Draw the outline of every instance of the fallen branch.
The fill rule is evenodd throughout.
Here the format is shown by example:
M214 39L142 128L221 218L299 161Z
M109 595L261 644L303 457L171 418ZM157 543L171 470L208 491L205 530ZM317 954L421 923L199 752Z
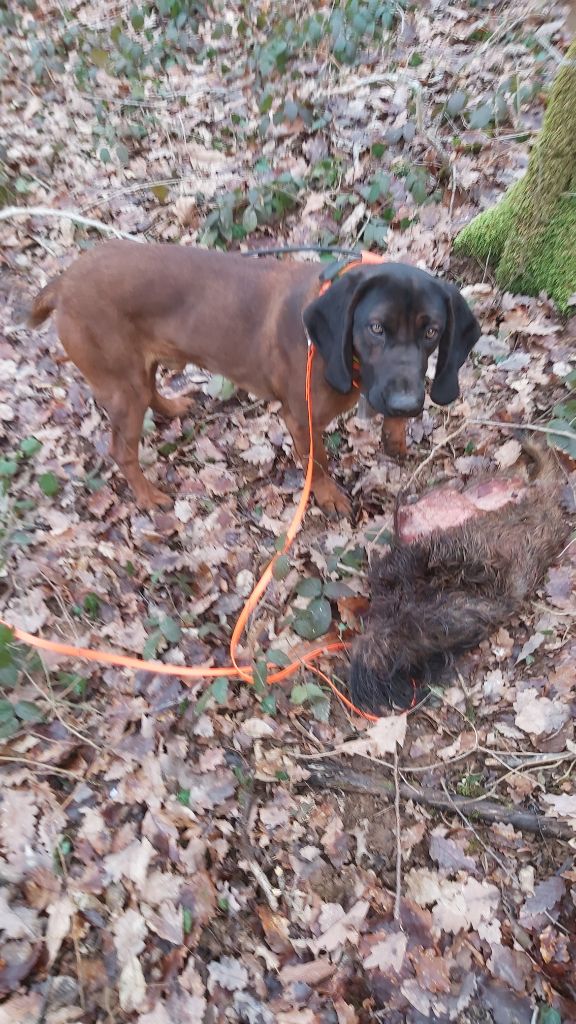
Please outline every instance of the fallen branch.
M510 825L519 830L564 840L574 839L574 829L567 823L522 811L508 810L495 802L450 795L439 790L425 790L405 782L400 784L399 790L402 797L423 805L450 812L461 811L469 818L488 822L496 822ZM345 792L367 793L393 802L396 788L393 782L347 768L335 761L323 762L307 762L306 768L310 775L305 781L298 783L298 787L305 786L339 789Z
M129 234L99 220L89 218L70 210L55 209L47 207L6 207L0 211L0 221L21 217L53 217L69 220L79 225L92 228L105 233L109 233L120 239L142 242L143 240L133 235Z

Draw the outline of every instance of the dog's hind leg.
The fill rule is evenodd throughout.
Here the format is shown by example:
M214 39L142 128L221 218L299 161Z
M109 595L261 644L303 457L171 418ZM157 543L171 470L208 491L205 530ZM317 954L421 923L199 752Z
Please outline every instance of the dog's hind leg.
M146 410L150 404L150 393L143 386L132 389L128 403L124 392L115 391L107 394L96 393L97 400L105 408L110 420L112 432L110 452L133 492L139 506L146 508L160 507L167 508L172 504L171 499L145 477L139 462L138 449Z
M152 386L141 357L134 345L114 343L117 338L123 339L117 324L102 323L98 332L79 318L61 313L58 317L58 333L68 355L85 377L92 390L96 400L108 414L112 430L110 452L131 488L139 505L145 508L157 506L170 507L171 499L145 478L139 462L138 449L146 410L152 403Z

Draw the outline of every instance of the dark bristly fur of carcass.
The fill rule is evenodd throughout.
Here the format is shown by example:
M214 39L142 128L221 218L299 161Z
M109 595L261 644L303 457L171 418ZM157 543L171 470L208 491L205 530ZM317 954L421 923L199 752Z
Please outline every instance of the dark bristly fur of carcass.
M445 531L438 530L423 539L406 544L395 541L391 550L371 565L371 604L364 634L358 637L353 645L350 683L352 699L359 707L376 712L387 706L408 707L423 688L439 680L455 655L474 647L513 615L542 582L546 570L564 546L569 530L566 516L560 505L560 484L553 459L538 446L524 442L524 448L536 464L536 473L525 498L495 511L480 513L461 525Z

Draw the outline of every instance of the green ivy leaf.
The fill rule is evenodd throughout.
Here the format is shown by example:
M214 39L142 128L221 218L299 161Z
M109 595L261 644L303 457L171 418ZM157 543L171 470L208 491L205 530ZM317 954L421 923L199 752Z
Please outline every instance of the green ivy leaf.
M20 730L20 724L16 716L12 703L5 699L0 699L0 738L8 738Z
M475 109L470 116L468 125L470 129L480 130L488 126L493 119L494 108L492 103L485 103Z
M23 455L27 457L31 457L39 452L42 447L42 442L32 436L22 440L20 443L19 448Z
M274 693L269 693L261 700L261 708L264 713L269 715L273 718L276 714L276 699Z
M124 166L129 162L130 158L130 151L124 143L120 143L116 145L116 153L120 163Z
M356 546L355 548L349 549L342 554L339 560L342 565L357 569L361 568L362 565L365 560L365 549L361 546Z
M296 592L299 596L313 598L319 597L322 593L323 589L322 581L316 577L312 577L300 580L296 587Z
M411 193L416 203L420 206L427 199L427 190L425 181L421 178L418 178L412 186Z
M178 643L182 636L182 631L179 624L175 620L168 616L163 616L159 624L161 633L169 643Z
M327 632L331 624L332 618L332 612L330 604L324 597L318 597L313 600L304 612L299 612L295 618L293 624L293 629L297 634L305 639L314 640L323 635Z
M345 583L340 581L328 581L324 587L324 596L335 600L340 598L353 596L353 592L349 586Z
M162 638L162 633L160 629L155 629L148 637L144 645L143 652L143 658L146 660L154 659L156 658L158 646Z
M12 628L0 622L0 647L2 647L13 642L14 640L14 633Z
M205 389L209 395L222 401L227 401L236 393L236 388L233 383L222 375L217 374L211 377Z
M12 715L11 717L3 719L0 716L0 739L6 739L16 734L20 730L21 726L15 715Z
M570 430L569 424L564 419L552 419L547 426L550 428L555 428L571 435L569 437L553 433L547 434L547 441L549 446L557 448L567 453L572 459L576 459L576 432Z
M19 676L19 666L12 658L10 651L5 648L0 648L0 688L7 689L12 689L18 684ZM10 660L7 662L2 660L5 654Z
M254 665L253 672L253 677L255 692L260 695L267 692L267 666L265 661L260 660Z
M41 475L38 479L38 483L43 493L49 497L54 497L60 492L60 482L53 472L48 472Z
M4 669L12 664L13 660L12 654L10 650L7 646L2 645L0 648L0 668Z
M553 413L556 418L567 421L567 425L571 425L576 419L576 399L572 399L568 401L558 404L553 407Z
M549 1006L541 1006L538 1011L537 1024L562 1024L562 1019L560 1013L555 1009Z
M18 464L15 460L11 459L0 459L0 477L11 477L15 475L18 469Z
M322 699L315 700L312 704L312 713L315 720L325 723L329 721L330 712L331 706L329 698L324 694Z
M109 55L104 49L96 47L91 50L90 54L90 58L93 64L100 68L106 68L109 60Z
M267 659L269 663L280 667L284 667L290 664L291 659L281 650L272 649L267 652Z
M24 701L18 701L14 706L14 711L17 717L22 721L36 722L44 720L44 716L40 709L32 702L22 700Z
M11 702L5 699L0 699L0 724L14 717L14 708Z
M242 224L247 234L249 234L257 228L258 222L256 212L253 207L248 206L244 212L242 219Z
M95 618L99 615L101 604L99 597L93 593L89 593L84 597L83 604L84 611L90 618Z
M283 112L285 119L292 122L297 118L299 112L297 104L291 100L287 100L284 105Z
M305 683L303 684L296 684L292 689L290 699L292 704L301 705L308 701L325 700L325 694L321 687L313 683Z
M289 574L291 567L290 558L286 555L279 555L274 564L272 570L273 576L275 580L280 581L284 580Z
M210 689L211 695L218 704L224 704L228 701L229 685L229 681L227 677L220 677L214 681Z
M460 113L466 105L467 99L466 93L461 90L456 90L450 97L447 102L446 107L447 113L452 117Z

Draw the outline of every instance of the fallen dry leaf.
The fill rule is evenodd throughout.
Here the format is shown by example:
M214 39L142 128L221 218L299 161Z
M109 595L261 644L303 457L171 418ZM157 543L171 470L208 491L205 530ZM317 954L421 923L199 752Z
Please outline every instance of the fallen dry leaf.
M567 720L569 716L568 708L546 697L539 696L538 691L531 687L519 692L513 705L516 711L515 721L517 726L525 732L534 735L548 734L556 732Z
M348 942L355 944L358 938L358 929L364 920L369 910L369 902L362 900L358 900L347 913L342 912L338 919L320 936L308 944L315 956L322 950L331 953Z
M399 933L388 935L384 940L373 945L368 956L364 960L364 967L368 969L375 968L385 973L392 971L399 975L406 954L407 942L406 935Z
M514 439L510 439L499 447L494 454L495 459L501 469L506 469L515 464L520 456L522 449L521 443Z
M406 736L407 719L405 715L391 716L380 717L377 722L370 726L361 739L349 741L341 745L340 752L348 755L363 754L378 757L393 753L397 747L402 747Z
M208 964L208 972L209 976L208 985L208 992L213 993L217 985L231 992L241 990L245 988L248 982L248 973L246 969L239 960L228 956L223 956L220 961L213 961Z
M72 918L75 910L74 905L68 896L62 896L54 903L50 907L48 911L48 923L46 933L46 943L49 955L49 961L52 965L58 954L63 941L70 931Z
M121 971L118 986L120 1006L125 1013L130 1013L141 1008L146 998L146 983L140 962L136 955L128 958Z

